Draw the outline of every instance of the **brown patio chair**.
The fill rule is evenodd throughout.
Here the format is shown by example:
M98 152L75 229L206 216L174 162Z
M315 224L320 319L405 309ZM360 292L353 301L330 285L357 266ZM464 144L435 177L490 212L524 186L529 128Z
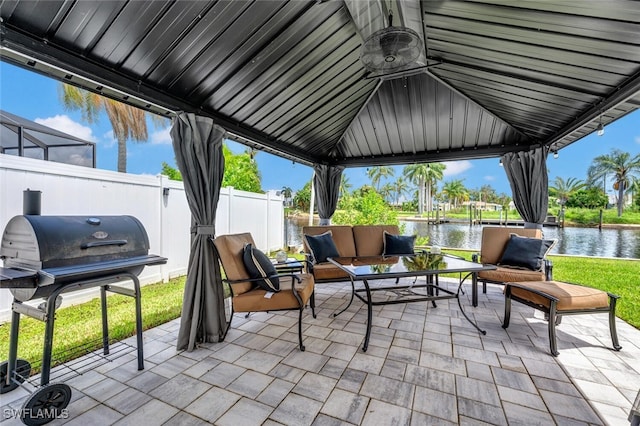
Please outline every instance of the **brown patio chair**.
M222 235L212 240L218 252L226 278L222 280L228 285L232 298L231 317L227 326L228 331L235 312L261 312L285 310L299 310L298 326L299 346L301 351L305 350L302 339L302 316L305 306L309 303L315 319L314 280L311 274L275 274L266 276L262 278L251 278L245 266L243 259L245 245L250 244L255 247L254 241L250 233ZM278 277L280 285L280 292L270 292L257 286L257 282ZM270 297L267 293L271 293Z
M473 254L473 261L487 264L496 265L498 269L487 271L482 271L478 273L478 280L482 282L483 293L486 293L486 286L487 282L502 284L509 282L538 281L552 281L552 265L551 261L545 258L542 263L542 267L538 270L511 267L499 264L512 233L522 237L542 239L542 232L538 229L527 229L515 227L491 227L487 226L482 229L481 249L480 254Z

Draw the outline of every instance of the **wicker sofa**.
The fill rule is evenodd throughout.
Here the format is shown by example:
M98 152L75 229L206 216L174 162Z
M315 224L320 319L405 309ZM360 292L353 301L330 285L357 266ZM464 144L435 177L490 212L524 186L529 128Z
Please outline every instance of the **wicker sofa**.
M332 233L332 237L340 256L345 257L382 255L383 251L384 230L391 234L399 234L398 226L394 225L357 225L353 226L345 225L330 225L328 226L307 226L303 227L303 235L317 235L322 234L330 230ZM312 257L305 238L303 238L303 246L307 259L307 272L313 274L316 284L326 282L344 281L349 279L348 275L343 271L334 265L328 262L316 263Z

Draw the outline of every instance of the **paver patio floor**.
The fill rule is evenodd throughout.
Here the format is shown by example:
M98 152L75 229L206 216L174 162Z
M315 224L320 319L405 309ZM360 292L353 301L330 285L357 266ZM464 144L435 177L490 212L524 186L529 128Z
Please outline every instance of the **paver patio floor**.
M483 337L464 319L455 300L439 301L436 309L426 302L375 307L371 342L367 353L360 350L365 331L366 307L358 301L336 319L332 315L349 300L350 285L346 283L316 285L316 320L307 311L303 319L306 352L300 352L297 345L297 312L254 313L247 319L238 314L224 343L206 344L192 352L175 351L179 319L144 332L145 370L137 371L134 351L65 381L74 390L66 419L59 418L48 424L84 425L256 425L267 424L308 425L360 424L364 425L489 424L628 425L627 415L640 387L640 331L617 319L617 323L622 352L612 351L606 314L565 317L558 329L559 358L550 356L546 323L540 313L514 302L509 330L501 329L504 304L501 286L489 285L487 294L480 294L478 308L471 308L469 286L462 302L465 309L488 333ZM20 408L28 393L21 388L2 396L2 426L22 424L7 413Z

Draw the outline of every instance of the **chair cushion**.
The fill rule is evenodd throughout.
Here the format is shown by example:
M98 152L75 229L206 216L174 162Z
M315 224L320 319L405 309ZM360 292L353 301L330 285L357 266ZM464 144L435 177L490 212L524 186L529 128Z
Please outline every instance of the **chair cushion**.
M298 301L295 297L291 290L291 283L292 277L282 277L281 282L281 291L272 295L270 298L265 298L266 291L260 288L244 293L233 298L233 306L235 312L247 312L270 311L289 309L295 309L299 307ZM309 300L314 288L314 278L309 274L300 274L301 282L294 282L295 290L305 305Z
M313 257L315 263L319 263L326 262L328 257L341 257L333 240L331 230L324 233L319 235L304 235L305 239Z
M486 226L482 228L481 251L481 255L480 262L484 263L496 265L500 260L507 244L510 238L511 234L516 234L525 237L538 238L542 238L542 233L540 229L526 229L519 227L508 227Z
M256 282L259 287L267 291L276 292L280 291L280 284L275 267L269 258L259 250L255 248L252 244L249 243L244 246L243 257L244 265L251 279L262 278L264 279L256 281Z
M555 243L555 240L546 240L535 238L522 237L516 234L512 234L507 244L500 260L499 265L504 266L522 267L530 270L537 271L541 270L543 266L543 259Z
M512 286L511 291L512 295L545 307L550 309L550 299L531 292L528 288L543 292L558 299L556 307L558 311L603 308L607 308L609 299L607 293L603 291L585 286L555 281L538 281L534 282L527 282L513 283L527 288Z
M237 281L250 278L243 261L244 246L248 243L254 244L254 241L250 233L243 233L239 234L231 234L218 236L214 241L217 250L227 279ZM231 285L234 296L250 291L255 287L254 283L250 281L238 282Z
M393 255L414 254L414 245L416 236L410 236L394 235L384 231L383 236L384 240L383 249L383 255Z
M541 271L534 271L526 269L521 269L509 267L502 267L498 266L496 270L480 271L478 273L478 278L482 280L486 280L499 283L503 283L521 281L543 281L545 278L545 273Z

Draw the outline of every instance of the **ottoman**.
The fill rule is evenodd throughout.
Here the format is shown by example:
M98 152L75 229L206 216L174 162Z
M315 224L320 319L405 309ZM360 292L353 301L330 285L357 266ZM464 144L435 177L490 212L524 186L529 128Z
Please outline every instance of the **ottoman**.
M605 312L609 314L609 327L614 349L618 352L621 348L618 341L615 323L615 307L618 296L596 289L576 284L556 281L529 281L525 282L513 282L505 283L505 315L502 327L506 329L509 325L511 308L511 300L516 301L546 313L548 317L548 328L551 354L555 356L560 355L557 349L555 328L563 315L593 314L594 313Z

